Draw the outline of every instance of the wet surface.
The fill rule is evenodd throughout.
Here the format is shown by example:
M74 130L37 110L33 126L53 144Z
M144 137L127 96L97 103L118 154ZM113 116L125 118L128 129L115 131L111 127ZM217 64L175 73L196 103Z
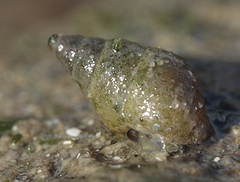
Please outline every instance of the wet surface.
M2 180L17 181L49 180L60 181L155 181L239 181L240 166L240 67L239 40L240 36L239 13L240 2L236 1L203 1L199 2L179 1L171 1L165 2L153 0L136 4L129 2L118 4L108 1L101 3L97 1L87 2L64 1L42 6L27 1L23 8L19 3L19 10L10 15L6 8L12 10L12 3L1 1L1 25L0 64L0 101L1 105L0 114L0 176ZM167 161L150 163L146 155L141 155L137 144L126 137L120 137L111 133L101 125L96 114L61 66L52 55L47 46L48 37L54 33L82 34L88 36L111 38L121 37L146 45L160 47L178 53L187 59L202 86L208 114L217 135L201 145L193 145L183 146L181 152L170 156ZM37 6L40 11L33 11Z

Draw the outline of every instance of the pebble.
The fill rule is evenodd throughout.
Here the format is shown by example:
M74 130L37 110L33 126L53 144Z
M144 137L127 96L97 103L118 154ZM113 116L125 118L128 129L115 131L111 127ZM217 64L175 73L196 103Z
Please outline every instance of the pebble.
M215 157L213 161L215 162L219 162L220 161L220 157Z
M101 136L101 132L97 132L95 136L97 137L95 138L99 138Z
M80 135L81 131L80 129L73 127L74 128L70 128L66 130L66 134L73 137L78 137Z

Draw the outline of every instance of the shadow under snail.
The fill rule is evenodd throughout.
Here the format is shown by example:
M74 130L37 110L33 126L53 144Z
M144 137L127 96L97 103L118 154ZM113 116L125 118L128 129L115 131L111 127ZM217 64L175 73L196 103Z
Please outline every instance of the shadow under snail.
M170 146L177 146L200 143L212 136L214 132L206 114L204 106L204 99L200 91L200 88L196 78L185 62L183 58L173 53L158 48L146 47L142 46L137 43L122 39L117 39L107 40L100 38L90 38L79 35L70 36L53 34L49 39L49 46L57 56L67 71L77 83L82 91L96 110L103 124L112 131L116 133L126 133L130 130L136 131L140 145L144 149L149 149L164 151Z

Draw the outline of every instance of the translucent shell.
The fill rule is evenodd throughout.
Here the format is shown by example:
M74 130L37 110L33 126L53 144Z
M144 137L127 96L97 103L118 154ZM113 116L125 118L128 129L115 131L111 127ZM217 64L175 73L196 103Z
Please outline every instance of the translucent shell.
M140 138L148 138L155 143L159 144L161 150L168 146L198 143L208 138L214 133L206 114L203 97L200 91L199 85L195 77L182 58L170 52L161 49L149 47L144 47L136 43L121 39L116 39L108 40L97 38L89 38L78 35L74 36L61 36L55 34L50 37L49 42L49 46L56 54L58 58L66 69L78 84L82 91L90 101L98 113L103 124L113 131L119 133L125 133L131 129L138 131Z

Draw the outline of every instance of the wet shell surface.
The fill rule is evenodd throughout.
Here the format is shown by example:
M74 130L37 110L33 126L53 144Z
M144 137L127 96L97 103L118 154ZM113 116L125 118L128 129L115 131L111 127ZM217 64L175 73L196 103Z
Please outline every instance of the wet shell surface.
M200 143L208 138L214 133L205 111L204 104L204 100L195 76L186 64L183 58L172 53L158 48L145 47L133 42L122 39L117 39L107 40L99 38L90 38L79 35L70 36L53 34L49 40L49 45L63 65L77 83L82 91L90 101L98 113L103 124L116 133L126 133L130 130L136 131L140 143L142 147L148 149L149 142L152 146L152 142L160 150L164 150L169 146L178 146L187 144Z

